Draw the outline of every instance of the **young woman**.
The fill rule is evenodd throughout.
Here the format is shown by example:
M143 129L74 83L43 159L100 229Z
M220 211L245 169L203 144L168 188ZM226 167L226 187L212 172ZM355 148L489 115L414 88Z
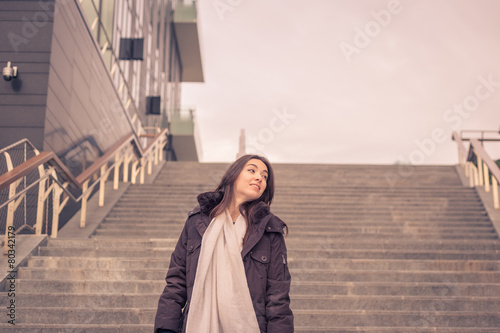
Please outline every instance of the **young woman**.
M197 198L200 205L188 214L188 218L171 258L170 265L166 278L167 285L160 297L155 322L155 333L173 332L178 333L289 333L293 332L293 314L290 308L289 292L291 279L287 263L287 253L284 239L285 223L271 213L269 207L274 195L274 174L268 159L255 155L244 155L229 167L215 191L200 194Z

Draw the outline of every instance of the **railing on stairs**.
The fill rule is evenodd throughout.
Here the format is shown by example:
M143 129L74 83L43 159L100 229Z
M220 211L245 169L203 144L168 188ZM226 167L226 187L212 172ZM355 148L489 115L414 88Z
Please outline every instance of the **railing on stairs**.
M0 212L7 207L6 214L0 215L0 232L5 233L4 242L4 253L8 252L8 235L14 230L18 231L24 228L30 228L38 235L42 235L43 223L45 219L45 229L48 234L49 226L49 206L51 206L51 237L57 238L59 222L59 215L70 199L75 202L81 202L80 228L85 228L87 208L87 200L97 185L99 193L99 207L104 206L105 192L105 184L113 170L113 188L117 191L119 184L120 168L123 182L131 181L134 185L138 180L141 185L145 180L145 173L152 174L153 165L157 165L163 158L162 151L167 142L168 130L155 129L155 134L140 134L140 140L149 140L148 145L143 149L135 134L131 134L118 142L79 175L76 178L53 152L39 151L26 139L20 141L0 151L5 158L6 172L0 176L0 194L6 194L7 198L0 206ZM20 229L13 226L15 213L20 207L24 208L24 223ZM12 163L12 150L24 151L24 161ZM37 196L33 203L26 203L31 189ZM81 195L75 196L70 188L81 189ZM28 156L29 148L33 157Z
M456 142L458 146L459 164L464 168L466 177L468 178L470 187L479 186L484 186L485 193L492 191L494 208L499 210L500 206L499 201L498 185L500 181L500 170L497 164L491 158L484 149L483 144L484 141L489 141L491 142L500 141L500 138L485 138L485 133L493 133L500 134L498 131L461 131L459 135L455 130L452 135L452 139ZM481 138L464 138L463 134L467 132L481 133ZM464 147L464 141L470 141L469 151Z

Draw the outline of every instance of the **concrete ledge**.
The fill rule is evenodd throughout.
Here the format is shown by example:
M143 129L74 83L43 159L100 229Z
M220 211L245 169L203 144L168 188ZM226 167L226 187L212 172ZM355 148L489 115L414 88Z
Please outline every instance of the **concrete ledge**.
M113 190L113 182L107 182L105 186L105 199L103 207L99 207L98 202L99 198L99 194L95 193L89 201L88 199L87 208L87 216L85 229L80 228L81 211L78 211L64 226L58 233L58 238L62 239L67 238L89 238L95 231L95 230L108 214L122 195L127 190L131 183L120 183L118 190Z
M493 197L491 190L489 191L491 192L486 192L482 186L476 186L476 191L480 197L491 221L496 231L498 236L500 237L500 209L496 209L494 208Z
M39 246L46 244L48 237L47 235L27 235L21 234L15 236L15 255L13 259L15 259L14 267L15 272L19 266L23 266L25 262L30 255L36 251ZM9 260L9 256L2 254L0 258L0 267L2 274L0 277L2 277L0 284L0 290L5 290L6 280L10 273L13 269L10 268Z
M496 231L498 236L500 237L500 209L494 209L493 197L491 189L489 193L485 191L483 186L476 186L475 189L479 196ZM469 180L465 177L465 173L463 169L460 165L456 165L456 170L462 182L465 187L469 187Z
M120 182L118 190L113 190L113 181L107 181L105 187L105 200L103 208L98 206L98 200L99 196L97 192L87 203L87 214L86 225L84 229L80 228L80 223L81 211L77 212L65 225L58 233L58 238L88 238L95 233L95 231L112 209L131 184ZM145 184L152 184L165 164L163 160L153 171L151 175L145 175Z
M105 187L105 204L102 208L98 206L98 193L92 196L87 205L87 220L85 229L80 229L80 220L81 212L77 212L64 226L58 233L58 239L71 238L89 238L112 209L116 203L131 184L120 182L118 191L113 190L113 181L107 181ZM15 237L15 271L19 267L23 266L28 258L37 251L40 246L45 246L49 239L49 235L28 235L20 234ZM5 290L6 280L11 270L9 264L7 255L0 255L0 268L3 273L0 276L2 279L0 283L0 291ZM152 184L164 166L165 161L161 161L154 169L152 175L145 175L145 184Z
M469 181L465 175L465 171L464 170L460 165L461 164L456 164L455 167L457 173L463 186L465 187L469 187Z

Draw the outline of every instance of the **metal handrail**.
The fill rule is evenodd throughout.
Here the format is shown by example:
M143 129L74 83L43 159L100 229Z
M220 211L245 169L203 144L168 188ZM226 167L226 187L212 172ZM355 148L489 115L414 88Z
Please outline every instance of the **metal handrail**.
M33 150L37 150L37 149L28 139L24 138L8 146L1 149L0 150L0 154L6 151L11 149L16 146L20 145L24 143L28 144Z
M500 141L500 138L484 138L485 133L493 133L499 135L500 135L500 131L490 130L461 130L460 132L460 136L462 141L468 141L471 139L469 138L464 138L463 135L465 133L479 133L481 134L481 138L477 139L482 142L485 141L495 142L496 141Z
M59 189L57 193L57 206L56 210L59 209L59 196L64 193L66 195L61 205L61 209L70 198L75 202L82 202L82 212L81 216L80 227L85 227L86 211L86 202L91 193L96 185L100 184L99 206L103 206L104 200L104 183L109 176L111 169L115 168L115 184L114 189L118 188L117 170L123 161L117 157L126 145L132 145L137 159L133 164L132 175L132 183L135 183L135 178L140 171L141 173L140 182L144 183L144 171L147 163L149 165L148 174L151 173L153 158L145 158L151 155L154 148L154 163L157 164L158 160L162 160L161 152L168 138L168 129L160 130L144 150L137 140L135 133L128 136L118 142L77 177L74 176L53 152L42 152L6 173L0 176L0 191L8 187L16 186L16 182L46 163L50 166L49 172L42 176L19 193L10 196L8 200L1 205L0 208L13 204L14 201L25 194L28 190L39 184L47 179L52 179ZM75 197L66 187L70 184L82 189L82 193L79 197ZM58 216L52 228L52 236L57 238L57 232ZM90 178L100 171L101 175L89 186ZM65 183L63 184L57 179L57 175L61 176ZM114 156L115 161L112 165L107 165ZM139 171L136 171L136 167L140 162ZM124 172L124 181L128 174L128 170L126 177ZM124 163L124 168L126 164L128 169L128 164ZM124 157L129 160L133 157L128 158Z
M476 156L481 157L482 160L486 165L489 169L489 171L493 177L498 181L496 182L500 182L500 170L496 163L492 160L486 152L481 144L478 139L472 139L470 140L471 146L471 150L473 147L473 150L476 155Z
M82 188L83 183L87 180L94 174L99 171L102 166L108 163L111 158L120 150L129 143L134 143L139 156L144 156L149 152L159 138L168 134L168 130L165 129L154 136L154 138L150 143L146 149L142 149L134 134L132 134L121 140L111 148L102 156L98 159L88 168L83 171L79 176L75 177L60 160L54 152L42 152L38 155L32 158L8 172L0 176L0 192L18 179L37 169L39 165L46 163L56 168L60 171L60 175L66 180L73 184L77 187Z
M463 144L462 136L460 135L455 131L452 134L452 140L456 141L458 146L459 163L462 165L465 161L467 155L467 151Z
M465 170L465 175L469 180L469 187L480 186L484 186L485 192L490 192L490 184L493 197L493 204L495 209L500 209L499 195L498 190L498 185L500 181L500 169L496 163L489 156L482 145L483 141L500 141L500 139L484 139L484 133L489 132L498 133L495 131L463 131L460 133L467 132L482 132L482 138L471 138L465 139L455 131L452 133L452 139L457 142L459 150L459 163ZM469 151L465 149L462 142L466 140L470 142ZM472 161L477 160L477 167ZM491 185L490 182L490 173L491 175Z

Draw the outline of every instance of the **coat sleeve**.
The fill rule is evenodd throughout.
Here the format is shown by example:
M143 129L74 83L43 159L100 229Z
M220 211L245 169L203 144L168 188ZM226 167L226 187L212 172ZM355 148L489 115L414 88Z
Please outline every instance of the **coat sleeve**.
M170 265L165 279L167 284L164 289L159 300L155 321L154 332L158 333L161 328L178 332L182 315L182 309L185 305L187 296L186 281L186 251L188 235L188 218L170 260Z
M271 258L269 270L268 269L266 313L267 321L267 333L290 333L294 331L293 314L290 308L290 302L289 293L291 281L291 276L288 269L287 252L283 234L273 233L271 240Z

